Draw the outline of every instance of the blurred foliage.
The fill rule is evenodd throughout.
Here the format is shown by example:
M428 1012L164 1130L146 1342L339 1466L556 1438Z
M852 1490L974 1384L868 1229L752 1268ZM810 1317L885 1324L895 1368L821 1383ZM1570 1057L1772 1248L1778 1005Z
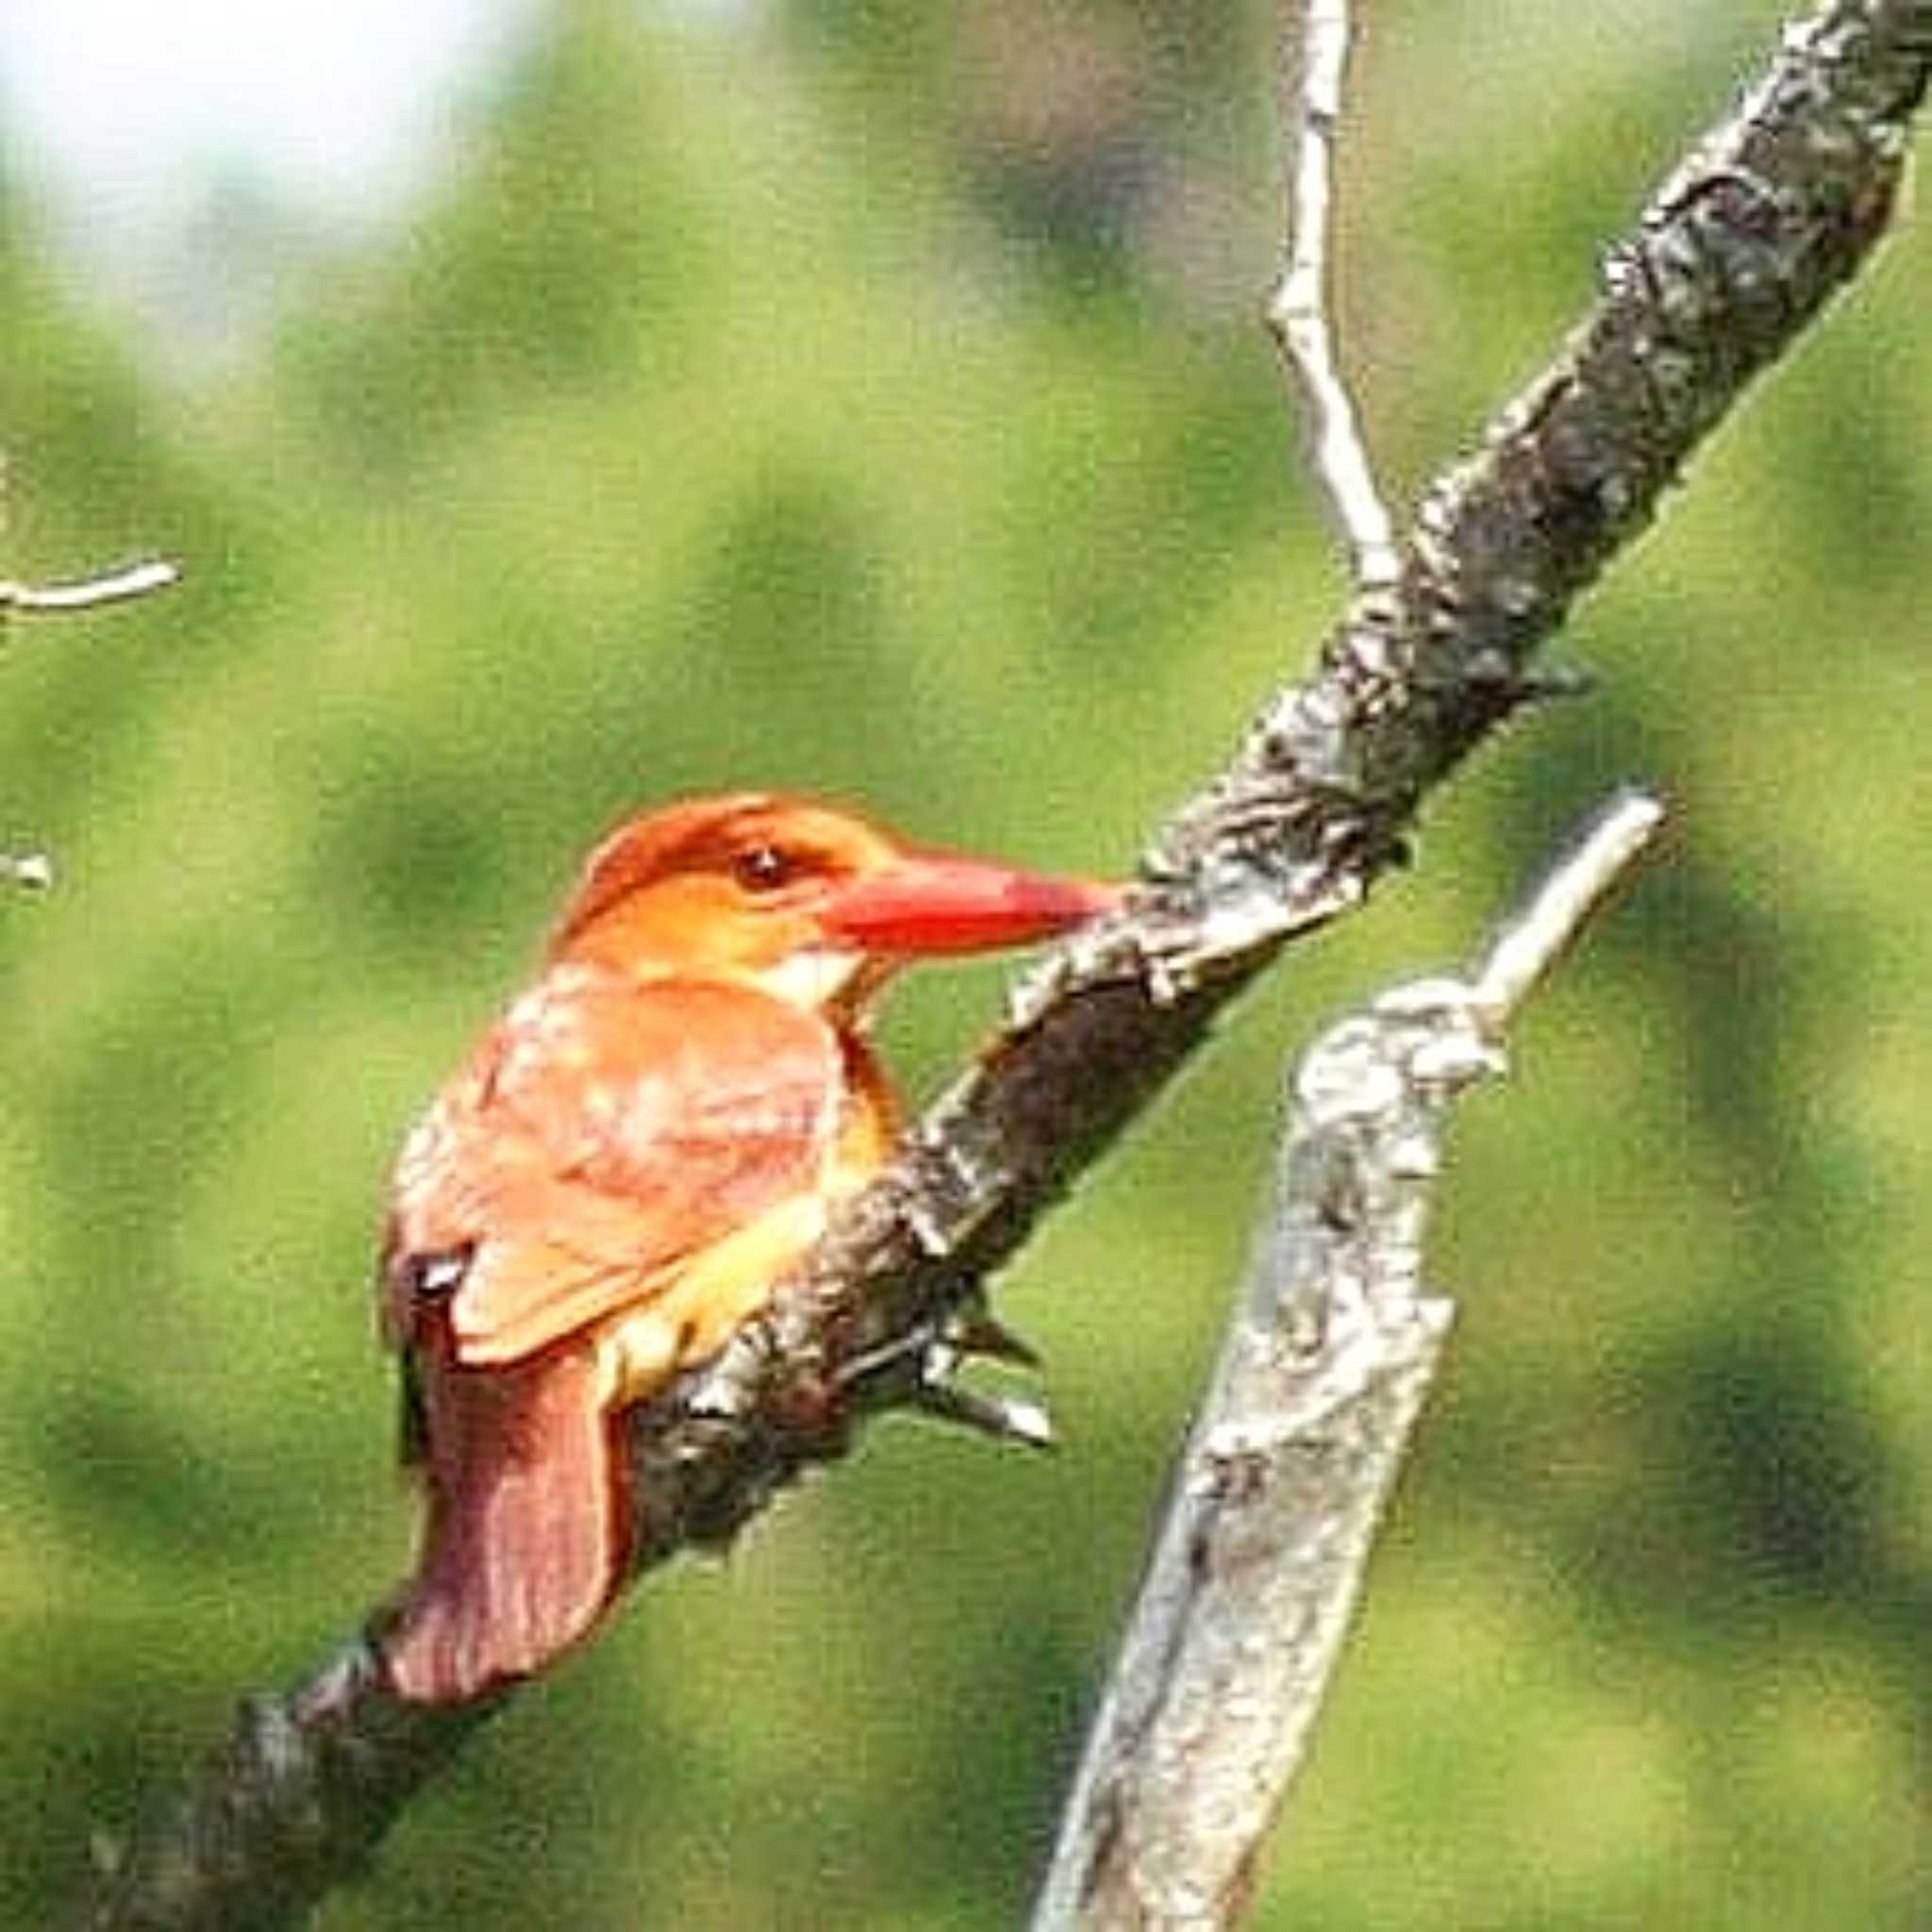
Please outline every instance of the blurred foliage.
M403 1571L411 1531L363 1289L386 1159L409 1113L520 971L578 850L639 800L754 780L862 797L912 829L1065 865L1119 865L1317 638L1338 586L1254 304L1272 259L1265 8L816 0L675 25L608 0L560 0L491 98L471 105L436 198L375 243L312 263L258 359L183 381L78 306L17 195L0 197L0 438L11 461L7 569L47 578L155 548L186 559L188 586L136 611L13 631L0 665L8 831L52 846L65 881L49 902L0 904L8 1106L0 1116L0 1615L2 1918L45 1924L96 1828L165 1790L245 1690L297 1675ZM1255 994L1198 1071L1033 1245L1004 1299L1048 1354L1065 1452L1037 1462L897 1424L756 1530L730 1561L658 1575L605 1640L518 1702L322 1924L999 1926L1019 1914L1258 1198L1282 1053L1343 999L1457 955L1608 785L1646 777L1676 803L1676 841L1524 1024L1520 1082L1469 1110L1435 1261L1463 1325L1256 1924L1896 1928L1922 1923L1929 1441L1923 1391L1932 935L1916 900L1932 433L1932 257L1909 235L1732 426L1564 641L1602 689L1524 724L1433 812L1415 874ZM1347 158L1346 324L1379 451L1407 485L1462 445L1589 294L1594 254L1772 39L1774 5L1402 3L1376 8ZM887 1034L915 1088L939 1079L996 995L985 970L907 988Z

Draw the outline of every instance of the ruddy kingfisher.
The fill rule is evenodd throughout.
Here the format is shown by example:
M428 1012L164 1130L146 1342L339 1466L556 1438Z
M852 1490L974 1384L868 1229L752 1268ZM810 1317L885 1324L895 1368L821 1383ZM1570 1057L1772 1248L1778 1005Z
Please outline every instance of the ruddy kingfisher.
M625 1578L629 1512L620 1416L721 1347L825 1226L832 1208L884 1164L898 1125L895 1094L863 1034L869 1004L896 967L913 958L1015 946L1058 933L1114 906L1116 890L917 847L849 812L795 798L747 793L677 803L629 821L593 851L551 938L537 978L483 1038L406 1141L396 1169L379 1273L383 1331L403 1360L405 1458L420 1475L425 1510L414 1576L377 1640L390 1683L407 1700L453 1703L537 1670L594 1628Z

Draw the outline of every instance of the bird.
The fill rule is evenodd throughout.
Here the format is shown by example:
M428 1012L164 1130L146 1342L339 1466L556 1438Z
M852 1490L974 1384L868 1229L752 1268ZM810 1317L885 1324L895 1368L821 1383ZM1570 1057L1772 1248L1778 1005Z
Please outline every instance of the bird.
M1062 932L1112 908L1119 890L1091 880L1036 874L911 843L853 811L775 792L742 792L678 801L630 819L594 848L549 938L535 982L509 1004L406 1138L394 1169L378 1269L380 1328L401 1361L403 1459L417 1476L423 1503L416 1565L374 1640L389 1688L408 1703L458 1704L544 1669L600 1624L626 1576L629 1509L621 1416L721 1349L822 1231L835 1207L886 1163L899 1128L899 1100L865 1033L870 1006L897 967L915 958L1017 946Z

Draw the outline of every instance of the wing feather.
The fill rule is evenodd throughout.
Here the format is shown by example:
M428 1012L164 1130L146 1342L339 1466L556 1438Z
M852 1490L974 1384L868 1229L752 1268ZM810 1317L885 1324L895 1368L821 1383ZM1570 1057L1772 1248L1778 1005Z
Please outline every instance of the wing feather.
M691 1257L817 1183L836 1142L843 1081L840 1042L826 1021L751 989L673 980L639 983L598 969L565 964L509 1009L411 1135L398 1165L384 1269L385 1328L397 1346L414 1346L431 1322L462 1364L478 1366L519 1359L659 1292Z

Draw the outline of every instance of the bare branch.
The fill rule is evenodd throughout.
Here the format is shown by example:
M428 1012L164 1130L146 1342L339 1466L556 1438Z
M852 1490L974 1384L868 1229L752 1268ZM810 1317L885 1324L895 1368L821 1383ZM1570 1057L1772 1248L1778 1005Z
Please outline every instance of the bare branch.
M1330 317L1329 245L1331 231L1333 151L1342 113L1342 87L1352 30L1347 0L1296 0L1303 18L1299 90L1289 117L1295 133L1288 174L1287 234L1282 273L1265 311L1289 370L1299 385L1307 417L1311 465L1350 552L1354 584L1363 591L1391 587L1400 575L1400 558L1391 519L1374 479L1354 406L1341 375Z
M1468 980L1429 979L1397 989L1318 1039L1294 1072L1275 1200L1264 1219L1214 1380L1182 1459L1151 1566L1085 1753L1034 1923L1038 1932L1074 1927L1224 1925L1241 1915L1268 1832L1297 1768L1340 1655L1383 1508L1453 1320L1454 1307L1424 1291L1423 1232L1452 1104L1474 1081L1502 1071L1501 1027L1657 830L1662 812L1651 798L1618 800L1509 923Z
M1143 864L1143 887L1125 914L1050 958L1017 994L1015 1017L920 1124L893 1167L852 1202L805 1268L720 1357L632 1420L641 1568L691 1542L724 1539L804 1469L841 1455L866 1412L913 1396L924 1377L922 1343L953 1331L991 1271L1200 1043L1223 1006L1292 938L1356 906L1399 856L1423 797L1506 717L1541 691L1530 659L1612 557L1640 535L1686 459L1760 371L1792 344L1885 234L1932 57L1932 0L1829 0L1784 38L1753 96L1710 132L1607 260L1602 293L1543 375L1494 424L1478 454L1429 491L1391 590L1357 599L1327 640L1309 679L1274 696L1232 762L1162 830ZM92 1924L107 1927L278 1923L258 1906L288 1834L328 1850L304 1866L307 1899L363 1863L414 1785L472 1727L449 1712L400 1706L382 1689L362 1643L288 1694L256 1703L195 1789L107 1859Z

